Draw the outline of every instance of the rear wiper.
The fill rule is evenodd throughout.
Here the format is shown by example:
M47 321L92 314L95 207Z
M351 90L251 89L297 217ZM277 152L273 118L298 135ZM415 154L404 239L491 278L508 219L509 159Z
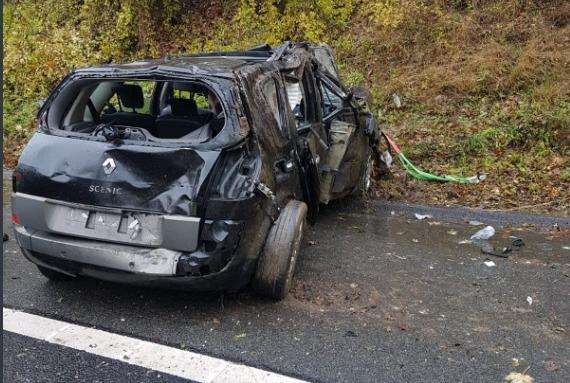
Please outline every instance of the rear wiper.
M116 126L113 125L115 121L114 120L110 121L110 122L98 125L94 131L93 134L95 137L100 131L107 141L113 141L119 139L127 139L130 135L130 131L127 132L125 129L120 129Z

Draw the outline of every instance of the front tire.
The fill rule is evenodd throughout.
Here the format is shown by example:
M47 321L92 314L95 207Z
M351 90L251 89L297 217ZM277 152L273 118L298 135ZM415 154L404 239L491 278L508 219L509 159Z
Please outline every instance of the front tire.
M284 299L288 292L291 286L296 263L301 246L307 213L307 205L303 202L292 200L285 207L281 212L277 220L270 229L264 248L259 260L253 283L254 290L261 295L278 301Z

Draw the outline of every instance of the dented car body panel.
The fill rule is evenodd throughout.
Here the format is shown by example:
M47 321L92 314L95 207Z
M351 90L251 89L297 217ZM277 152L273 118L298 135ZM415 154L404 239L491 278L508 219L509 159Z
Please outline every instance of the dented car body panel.
M371 114L340 83L330 48L320 45L287 43L274 49L268 47L242 52L227 52L81 69L67 76L52 93L38 113L39 129L25 148L14 173L12 203L16 237L26 257L38 265L71 275L86 275L114 281L201 290L237 290L249 282L268 232L280 211L290 200L305 201L309 207L309 218L314 219L321 204L356 192L376 141L375 127L370 128ZM193 116L201 121L179 137L162 136L159 126L181 127L187 121L177 122L178 106L190 103ZM218 100L210 110L197 108L196 102L183 99L184 93L204 104L205 96ZM106 104L98 103L97 94L109 89ZM117 95L119 110L110 107L110 95ZM215 119L222 122L213 130Z

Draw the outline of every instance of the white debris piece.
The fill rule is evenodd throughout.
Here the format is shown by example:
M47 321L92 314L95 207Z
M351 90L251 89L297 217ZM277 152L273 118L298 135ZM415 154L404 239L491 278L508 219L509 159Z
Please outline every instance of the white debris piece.
M382 162L384 162L387 168L390 168L392 164L393 160L393 159L389 151L385 151L385 152L381 154L380 158Z
M532 305L533 301L533 298L530 296L528 296L527 299L526 299L529 305Z
M480 226L484 224L485 223L475 220L470 220L468 223L473 226Z
M534 378L528 375L521 373L516 372L512 372L503 379L507 382L514 383L534 383Z
M424 215L416 213L414 215L416 219L421 220L423 220L427 218L427 219L431 219L432 217L431 215L427 214Z
M395 104L396 108L400 108L402 107L402 103L400 98L395 92L392 96L394 104Z
M486 240L492 237L495 233L495 229L491 226L486 226L486 227L480 230L476 233L471 236L470 239L473 240Z
M480 174L475 176L469 177L467 178L467 182L470 184L477 184L482 181L486 179L486 175L484 174Z
M493 261L489 260L487 260L483 263L488 267L495 267L496 265Z

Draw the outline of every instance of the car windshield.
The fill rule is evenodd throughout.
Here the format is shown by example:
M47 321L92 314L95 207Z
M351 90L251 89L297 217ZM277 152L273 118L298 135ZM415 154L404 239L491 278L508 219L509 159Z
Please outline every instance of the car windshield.
M77 81L70 91L65 91L55 99L49 113L50 126L55 126L62 130L96 136L110 136L138 140L149 141L175 140L197 142L204 142L216 136L225 125L225 115L219 98L210 88L200 82L176 81L120 80L91 80Z

